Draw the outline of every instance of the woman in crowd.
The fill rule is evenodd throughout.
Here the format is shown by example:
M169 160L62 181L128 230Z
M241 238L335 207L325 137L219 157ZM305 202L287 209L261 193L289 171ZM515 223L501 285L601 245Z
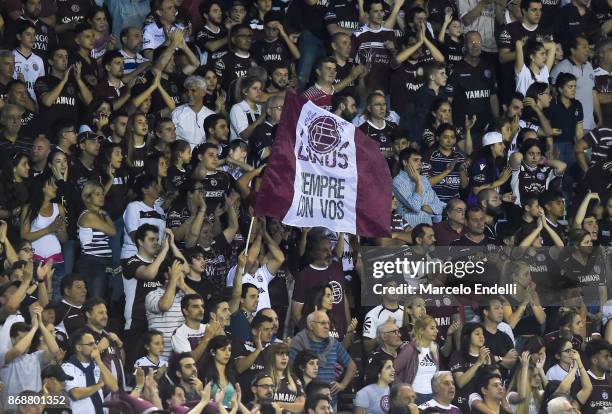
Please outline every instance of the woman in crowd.
M475 323L471 322L466 324L462 329L461 333L460 348L454 351L450 358L449 365L454 378L457 389L456 400L459 408L464 412L469 412L468 399L470 393L475 392L474 381L480 367L491 364L490 349L484 346L485 341L484 336L484 326L479 323Z
M534 39L530 39L525 42L521 39L516 41L515 79L516 83L516 91L524 95L527 91L530 85L536 82L548 83L550 73L555 61L555 42L548 42L544 44Z
M364 414L368 413L377 414L387 414L385 408L381 402L384 397L389 395L390 387L393 383L395 379L395 370L392 358L388 357L383 357L379 358L375 358L367 367L365 378L365 386L358 391L355 397L354 404L354 414Z
M546 315L540 303L539 295L536 291L534 282L532 281L530 269L527 263L522 261L514 262L507 269L507 283L513 283L516 287L516 294L505 295L503 305L504 319L511 327L515 336L530 335L534 332L540 332L546 320Z
M420 404L431 399L432 395L431 383L431 379L435 373L439 370L439 357L438 346L435 341L438 333L437 323L431 316L425 315L415 321L413 333L414 333L414 340L402 348L399 352L394 364L396 374L401 382L405 382L412 385L413 389L417 394L417 403ZM428 363L420 364L426 358Z
M92 51L92 58L98 60L106 53L107 50L111 50L117 48L117 41L112 34L109 33L109 25L107 19L105 10L101 7L94 7L89 10L87 17L88 24L90 24L94 32L94 48Z
M288 352L289 348L287 344L283 343L274 343L265 349L264 364L264 371L274 380L275 388L274 401L284 410L294 413L299 413L303 411L305 399L301 382L292 372L289 362Z
M161 332L154 330L150 330L143 336L143 351L140 358L135 361L134 368L141 368L147 372L150 370L154 370L156 379L163 377L167 369L168 361L162 354L164 346L164 339Z
M262 107L258 102L262 99L260 98L263 88L263 84L255 75L250 77L239 79L237 83L237 89L240 93L241 101L233 105L230 111L230 124L231 140L239 138L248 141L251 136L257 127L265 120L265 116L262 116Z
M125 144L125 152L127 155L126 160L132 177L135 177L141 173L144 169L144 161L147 152L146 145L149 129L148 123L145 114L138 112L129 117L124 140Z
M225 407L229 407L234 394L236 391L234 385L236 382L235 373L231 357L232 351L231 341L228 337L224 336L217 336L211 339L208 345L201 363L199 370L200 379L205 383L212 382L211 394L213 395L222 390L224 391L224 399L222 403Z
M45 172L36 178L35 185L31 187L30 203L24 207L21 217L21 238L32 243L34 261L42 263L53 260L55 271L53 281L53 297L60 297L59 284L65 275L64 260L61 243L67 239L66 225L65 218L66 214L63 206L51 201L57 198L57 186L54 178L50 172Z
M96 182L89 181L84 186L81 196L85 209L78 218L78 234L81 250L81 254L76 264L77 271L85 277L89 296L94 296L106 298L110 275L105 270L112 265L112 252L109 238L117 234L114 224L108 213L102 209L105 203L104 188Z
M318 356L310 350L303 350L298 353L295 360L294 364L296 375L300 381L305 389L309 383L317 377L319 368L318 363Z
M148 145L148 155L158 152L163 154L167 159L171 159L171 146L176 140L176 128L171 118L164 117L157 120L154 131L154 134L151 141Z
M160 195L162 202L162 206L166 211L176 195L173 190L170 194L171 190L168 185L168 160L163 154L158 152L159 153L154 153L145 157L143 167L144 173L156 178L160 191Z
M15 152L8 157L8 165L4 166L3 165L0 184L0 218L6 221L8 225L8 231L9 238L14 240L20 231L19 224L22 208L28 202L29 196L29 185L30 169L28 157L25 153Z
M574 349L570 340L563 338L559 338L550 345L551 352L549 353L557 363L548 369L546 373L546 377L548 381L560 381L558 393L570 393L572 389L573 383L577 380L576 376L579 376L580 390L575 394L578 401L582 404L586 403L593 389L589 374L587 372L582 362L579 352Z

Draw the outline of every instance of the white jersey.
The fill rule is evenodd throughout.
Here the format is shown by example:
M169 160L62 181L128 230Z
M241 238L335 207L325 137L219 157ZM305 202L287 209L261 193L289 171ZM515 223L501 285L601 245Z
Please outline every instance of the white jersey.
M268 269L265 264L257 269L253 275L245 273L242 278L242 283L250 283L256 286L259 290L259 295L258 306L256 312L262 309L272 307L270 299L268 286L275 276ZM233 266L230 270L226 279L226 286L233 286L235 274L237 266Z
M391 318L395 319L396 324L400 327L403 325L403 314L404 310L403 306L399 305L398 309L394 310L387 309L381 304L369 311L366 315L363 327L363 335L365 338L376 339L376 332L378 327L386 322Z
M23 74L28 91L31 97L36 101L36 96L34 90L34 82L40 77L45 76L45 70L44 63L41 57L32 52L28 57L24 56L18 49L14 49L13 54L15 58L15 67L14 78L18 79L20 74Z

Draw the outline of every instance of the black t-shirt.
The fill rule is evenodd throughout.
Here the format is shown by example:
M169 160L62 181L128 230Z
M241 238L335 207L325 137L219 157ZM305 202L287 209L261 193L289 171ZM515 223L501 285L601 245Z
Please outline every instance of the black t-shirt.
M55 326L61 325L62 323L69 337L78 329L82 328L86 325L87 321L86 315L82 308L75 307L62 300L54 306L55 312Z
M126 309L131 307L131 317L132 321L136 320L141 321L146 321L145 299L147 294L163 285L158 280L144 280L136 277L136 271L141 266L148 266L151 262L143 261L137 254L126 260L122 260L123 277L129 285L125 285L126 299Z
M598 39L600 35L600 29L598 20L594 12L587 7L585 15L580 15L576 6L570 3L561 8L560 16L559 33L560 40L563 42L569 41L577 36L582 34L586 36L590 44L594 44Z
M118 169L116 170L111 187L106 195L105 200L104 210L110 215L111 219L116 220L122 216L129 201L128 197L130 177L127 167L123 165ZM108 182L109 177L103 177L103 182Z
M257 65L255 58L252 54L246 57L239 56L233 52L229 52L214 62L214 70L219 78L219 82L221 86L225 91L229 91L230 84L236 79L246 77L249 68Z
M255 167L261 165L262 160L261 158L264 148L269 147L274 143L277 127L276 125L272 125L266 121L255 129L249 140L249 147L248 162Z
M40 103L40 112L41 120L46 126L59 125L59 123L68 123L77 124L82 103L79 97L79 91L78 86L71 75L68 81L57 98L52 106L48 107ZM52 75L46 75L37 79L34 85L34 90L39 103L42 95L49 92L62 82L60 79Z
M253 364L242 373L238 375L238 381L242 390L249 390L245 396L243 391L243 401L251 401L253 396L252 392L250 392L251 388L251 382L255 376L264 370L264 364L263 353L260 353ZM256 345L251 341L235 341L232 345L232 356L234 360L241 358L247 357L256 350ZM264 350L268 345L270 344L264 344Z
M83 164L80 159L76 159L74 163L69 170L69 180L81 191L87 181L92 181L101 182L101 175L99 170L95 166L90 169Z
M478 361L478 356L471 355L465 356L462 350L456 350L451 355L449 363L449 368L452 373L462 372L464 373L470 369ZM457 391L453 403L460 409L462 413L469 413L469 398L470 394L476 391L475 381L473 380L469 382L462 388L457 387Z
M490 349L492 362L493 362L494 356L500 357L504 357L507 353L509 351L514 348L514 345L511 338L507 334L503 332L498 329L495 334L490 333L486 328L484 331L485 342L484 346ZM507 370L502 368L501 370L504 377L506 376Z
M453 68L453 73L448 83L447 90L453 94L454 98L452 103L453 113L453 121L455 125L464 125L466 115L471 116L476 115L477 119L474 127L474 131L482 131L491 118L491 111L490 96L495 95L497 90L496 75L494 67L487 62L481 59L478 65L475 67L463 60L455 64Z
M336 69L336 76L334 80L334 85L337 84L350 75L350 73L355 66L355 64L351 57L342 66L337 62ZM342 94L347 94L355 97L355 82L352 80L346 88L342 90Z
M588 400L582 407L581 412L585 414L595 414L600 410L608 408L612 406L612 400L609 398L612 393L612 377L610 377L610 373L606 373L602 379L597 378L590 370L586 372L589 374L593 388Z
M76 185L69 180L68 182L61 180L57 180L56 184L58 188L56 200L53 201L62 205L66 213L67 229L68 240L76 240L77 236L77 223L79 215L84 209L82 200L80 196L80 192Z
M215 238L210 246L205 248L201 247L205 261L205 267L204 278L213 286L213 295L221 296L226 283L227 274L231 266L228 259L231 255L231 247L222 233Z
M274 66L280 63L288 64L292 61L292 57L285 42L280 38L270 42L264 39L255 42L251 50L252 52L252 56L258 65L265 68L268 73L272 73Z
M174 74L164 74L160 81L161 85L177 106L181 104L181 95L182 87L181 76ZM155 90L152 95L152 97L150 113L155 113L167 107L159 91ZM154 75L149 71L146 76L147 86L150 86L153 81Z
M202 52L207 51L205 46L208 42L220 40L227 37L227 31L222 24L217 32L212 31L208 26L205 26L197 33L195 42ZM209 61L219 59L223 54L227 53L227 49L222 47L216 51L209 54Z
M360 130L373 139L378 142L381 151L391 150L392 148L393 138L396 133L397 129L397 125L393 123L388 121L384 121L384 127L381 129L376 128L371 122L367 121L358 127Z
M183 184L187 179L187 172L185 169L181 170L176 167L175 165L171 165L168 169L168 180L172 187L176 189L180 189Z
M357 2L353 0L330 0L324 15L324 21L325 25L336 24L341 28L353 30L358 29L360 25L359 18L359 14Z
M461 38L459 42L454 41L451 37L447 35L443 44L439 44L440 51L444 54L446 59L447 69L450 77L454 69L454 65L460 62L464 59L463 52L463 43L461 42Z
M201 180L204 186L205 195L204 195L207 207L207 213L213 213L217 206L222 205L225 201L224 197L230 194L231 190L235 187L235 179L228 173L221 171L216 171L215 173L207 175Z
M90 90L93 91L97 85L101 77L101 73L96 60L90 57L89 62L79 54L77 53L73 53L70 60L71 63L75 63L79 62L82 64L81 75L82 78L89 87Z
M300 1L291 1L286 12L285 23L288 33L297 33L307 30L320 39L324 39L327 35L327 30L325 26L324 18L327 8L328 0L317 0L316 4L312 6L308 5L304 0Z
M90 0L64 0L56 2L57 6L57 10L56 14L57 20L57 24L64 24L72 22L76 22L77 23L83 21L88 14L91 7L93 7L93 2ZM59 43L63 45L74 45L74 30L70 30L58 36Z
M573 254L568 255L567 257L563 258L560 264L560 280L558 285L561 289L566 288L580 287L585 304L590 305L595 305L599 304L599 297L598 293L599 287L606 287L606 268L601 253L597 247L589 257L584 265L575 258Z
M424 85L423 70L421 63L412 63L406 60L400 67L392 72L391 76L390 85L391 105L392 109L401 114L413 112L414 107L414 103L413 99L417 91Z

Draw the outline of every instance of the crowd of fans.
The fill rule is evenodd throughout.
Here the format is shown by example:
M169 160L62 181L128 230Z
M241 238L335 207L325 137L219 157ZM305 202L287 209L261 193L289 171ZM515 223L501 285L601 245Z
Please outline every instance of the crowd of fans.
M612 216L612 6L611 0L118 0L4 0L0 2L2 36L0 56L0 408L6 413L114 413L329 414L346 410L358 414L477 413L559 414L608 412L612 406L612 302L608 302ZM296 93L348 121L378 143L394 179L390 237L373 239L316 228L292 228L272 218L253 217L258 190L273 149L286 93ZM373 308L361 303L361 288L370 277L360 251L365 246L400 248L411 257L435 260L443 249L483 247L487 279L516 286L514 291L457 302L446 296L399 295L388 289ZM396 287L406 280L391 275L381 280L386 288ZM423 274L420 281L440 283L437 274Z

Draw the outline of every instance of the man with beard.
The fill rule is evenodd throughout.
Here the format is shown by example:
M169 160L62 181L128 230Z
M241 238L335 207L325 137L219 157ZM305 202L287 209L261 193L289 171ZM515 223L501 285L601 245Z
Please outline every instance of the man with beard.
M485 235L494 240L498 240L497 233L497 225L499 222L499 218L503 215L502 200L503 198L512 196L512 194L504 195L501 199L498 192L492 189L485 189L478 193L477 199L480 207L482 208L485 214Z
M142 56L139 52L141 51L143 41L142 30L138 27L130 26L122 29L120 33L120 39L122 47L119 51L124 59L124 74L126 75L123 79L126 83L139 76L147 69L151 66L151 62Z
M130 93L131 87L121 80L124 75L124 59L122 54L118 51L107 51L102 58L102 66L105 70L107 75L105 79L98 83L95 89L95 94L99 97L111 103L113 111L117 111L127 102L130 97Z
M282 114L284 103L284 98L280 95L276 95L269 98L265 107L266 119L264 123L257 126L250 138L249 143L248 163L254 167L258 167L266 161L271 152L270 148L275 141L277 126L280 120Z
M196 34L196 44L200 49L201 52L207 52L209 60L213 61L224 55L227 51L226 47L228 42L227 30L223 24L223 11L221 2L216 0L200 2L199 11L205 22L205 26Z
M271 66L270 76L268 85L265 90L266 93L271 94L280 94L284 95L286 90L289 85L289 68L286 62L278 62Z
M484 209L479 206L472 206L467 209L466 216L466 231L464 235L450 244L453 246L484 246L494 244L495 240L486 234L486 216Z
M122 389L125 385L125 377L123 367L123 354L122 356L123 343L116 333L106 331L108 316L107 307L104 301L97 297L93 297L86 302L83 306L83 310L87 318L87 322L86 326L80 329L78 336L82 333L87 333L93 336L102 360L106 366L113 374L117 378L118 384Z
M332 99L332 105L331 112L348 122L351 122L358 112L355 100L350 94L346 93L342 93L340 94L335 94Z
M22 15L16 20L8 19L4 35L4 39L15 39L16 23L23 21L29 21L35 26L37 35L36 34L33 51L42 58L46 60L48 51L56 47L57 43L56 35L54 29L46 24L40 17L42 11L41 0L25 0L23 3Z

